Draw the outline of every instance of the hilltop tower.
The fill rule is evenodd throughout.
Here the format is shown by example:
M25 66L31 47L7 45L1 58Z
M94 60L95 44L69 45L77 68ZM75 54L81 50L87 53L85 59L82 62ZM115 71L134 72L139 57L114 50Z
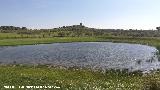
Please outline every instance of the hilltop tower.
M83 26L82 22L81 24L80 22L80 26Z

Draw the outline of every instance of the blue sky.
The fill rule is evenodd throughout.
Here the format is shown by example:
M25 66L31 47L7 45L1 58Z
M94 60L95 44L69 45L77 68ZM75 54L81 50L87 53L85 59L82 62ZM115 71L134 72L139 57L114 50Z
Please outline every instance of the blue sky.
M52 28L67 25L79 24L81 22L85 24L85 25L89 27L100 28L113 28L118 29L116 28L129 29L131 28L136 29L155 29L156 26L160 26L160 0L0 0L0 26L4 25L25 26L31 28Z

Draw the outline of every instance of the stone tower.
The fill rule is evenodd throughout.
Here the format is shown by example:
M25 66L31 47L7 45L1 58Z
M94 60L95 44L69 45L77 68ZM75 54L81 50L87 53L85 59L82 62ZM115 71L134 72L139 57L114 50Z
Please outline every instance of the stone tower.
M81 26L84 24L80 23L80 27Z

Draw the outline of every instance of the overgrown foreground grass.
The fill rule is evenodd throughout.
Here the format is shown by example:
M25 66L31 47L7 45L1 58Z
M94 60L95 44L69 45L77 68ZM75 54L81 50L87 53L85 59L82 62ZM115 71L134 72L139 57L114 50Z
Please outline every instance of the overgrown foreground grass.
M149 75L142 75L141 73L137 72L128 73L125 71L113 70L109 70L105 73L98 71L95 72L88 69L74 69L76 68L62 69L53 67L45 66L22 66L18 65L10 66L12 65L8 66L0 66L0 86L1 90L3 90L5 85L6 86L10 85L12 86L16 86L16 90L18 89L18 86L41 86L39 85L46 86L55 86L60 87L60 90L68 90L66 89L73 90L140 90L146 88L148 88L150 84L150 82L157 80L160 80L160 73L157 73L153 75L155 76ZM54 89L53 87L52 90Z

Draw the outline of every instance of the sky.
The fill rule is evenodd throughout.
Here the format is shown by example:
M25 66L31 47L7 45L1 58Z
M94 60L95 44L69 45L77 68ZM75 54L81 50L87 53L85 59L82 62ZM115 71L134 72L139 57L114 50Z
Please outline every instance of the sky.
M96 28L113 29L154 29L158 26L160 26L160 0L0 0L0 26L17 26L21 27L24 26L30 28L54 28L62 26L75 25L79 24L81 21L85 26L90 27Z

